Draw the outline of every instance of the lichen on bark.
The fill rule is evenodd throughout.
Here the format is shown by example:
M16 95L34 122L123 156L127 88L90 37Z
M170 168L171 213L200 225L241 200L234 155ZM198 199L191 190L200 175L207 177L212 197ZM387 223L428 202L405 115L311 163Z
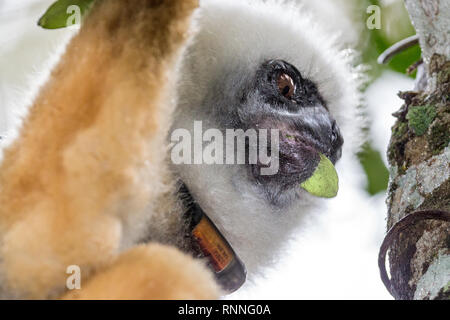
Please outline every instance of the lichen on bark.
M426 105L424 106L420 106L410 107L406 116L408 123L409 128L411 128L416 136L421 136L426 133L431 123L435 120L436 116L436 108L432 105Z
M450 299L450 282L448 278L448 272L450 269L450 255L440 254L427 269L427 271L423 275L417 282L417 288L414 295L414 299L426 300L433 299Z

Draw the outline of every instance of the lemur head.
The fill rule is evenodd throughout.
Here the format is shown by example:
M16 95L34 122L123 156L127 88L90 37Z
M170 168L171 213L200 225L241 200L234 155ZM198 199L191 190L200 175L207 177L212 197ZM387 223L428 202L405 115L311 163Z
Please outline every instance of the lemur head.
M250 273L276 257L275 253L298 225L304 211L315 202L315 198L299 187L311 175L319 160L319 154L323 154L334 163L341 158L342 150L351 149L343 146L344 138L352 147L353 129L358 127L356 120L357 92L353 74L344 55L334 44L336 39L320 30L309 16L303 15L296 5L277 2L210 1L203 1L197 18L198 30L183 59L179 84L179 99L173 129L188 129L194 139L194 121L201 121L203 131L213 128L222 132L225 140L227 129L257 130L266 129L277 129L279 133L279 166L274 174L261 174L261 169L268 164L247 162L243 164L186 164L173 166L175 173L188 187L197 202L225 235L249 269ZM241 153L247 154L260 143L247 139L244 150L232 149L237 159ZM201 151L192 146L193 153ZM223 141L226 146L231 141Z
M247 168L250 173L249 177L261 190L270 204L276 206L283 206L288 205L295 199L302 197L299 185L312 175L320 159L320 154L326 155L334 164L341 156L343 139L336 121L330 113L324 100L313 81L304 78L294 65L282 60L268 60L260 63L251 77L236 90L234 98L228 96L227 101L234 101L230 109L221 111L228 114L225 126L244 129L269 130L277 129L278 141L272 141L269 147L273 152L272 161L277 162L276 166L270 162L273 172L269 170L265 174L261 167L268 167L259 161L254 164L248 163ZM250 144L245 151L248 156L251 151L256 152L262 147L256 143L256 148ZM226 79L227 83L232 83L234 79ZM272 147L272 143L277 143L277 149Z

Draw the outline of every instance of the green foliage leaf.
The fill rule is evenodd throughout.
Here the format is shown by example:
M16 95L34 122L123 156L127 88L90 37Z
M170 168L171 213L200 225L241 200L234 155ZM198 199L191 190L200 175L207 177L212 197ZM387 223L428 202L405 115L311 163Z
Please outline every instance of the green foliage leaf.
M74 24L77 18L82 19L87 12L90 8L92 3L96 0L58 0L50 6L42 17L38 20L38 25L46 29L53 29L64 28ZM76 17L77 14L80 17Z
M366 174L368 182L366 190L370 195L374 195L384 191L387 189L389 177L389 172L384 163L381 156L380 152L372 147L369 142L363 146L363 150L357 155L360 161Z
M320 161L316 169L311 177L307 180L301 184L301 187L311 194L318 197L328 198L332 198L336 196L338 192L338 176L334 166L332 162L325 156L321 154L320 157Z
M388 69L405 74L407 69L421 58L421 50L419 44L409 48L398 54L385 66L381 66L377 64L376 60L381 53L397 42L410 36L415 34L415 30L412 25L408 14L404 5L403 1L393 1L385 2L378 0L366 0L366 5L376 5L381 7L382 21L382 27L379 31L377 29L366 31L365 38L366 40L362 57L365 63L371 66L370 71L370 75L375 78L379 76L383 70ZM364 15L364 24L368 16ZM408 75L414 79L415 74Z

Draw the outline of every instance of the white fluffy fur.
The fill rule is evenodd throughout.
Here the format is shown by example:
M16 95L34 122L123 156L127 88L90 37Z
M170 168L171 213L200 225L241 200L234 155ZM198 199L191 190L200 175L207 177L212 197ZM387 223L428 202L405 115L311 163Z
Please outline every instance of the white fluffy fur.
M266 59L283 59L296 66L304 78L310 79L318 85L319 91L326 101L331 112L337 121L345 140L343 153L353 153L359 146L360 117L357 106L359 105L358 76L351 66L351 55L342 49L342 39L339 35L326 32L329 28L321 28L317 22L321 20L309 13L318 11L303 10L294 3L275 1L234 1L204 0L201 4L198 20L199 30L185 58L180 85L180 94L178 111L173 128L185 128L192 131L194 120L203 120L204 130L215 125L217 121L209 116L208 107L203 105L205 97L214 93L211 84L226 70L253 70ZM317 201L304 192L292 206L280 210L270 206L253 185L243 177L243 171L241 166L181 165L173 168L188 186L195 198L230 242L246 265L251 275L272 262L282 250L283 245L298 228L306 212L311 210L311 206L317 207Z

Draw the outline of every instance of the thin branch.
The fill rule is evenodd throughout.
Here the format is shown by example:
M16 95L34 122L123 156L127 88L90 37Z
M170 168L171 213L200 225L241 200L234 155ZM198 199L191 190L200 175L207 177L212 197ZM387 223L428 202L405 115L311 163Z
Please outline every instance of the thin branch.
M378 259L378 262L380 273L381 278L385 286L392 296L396 297L395 290L386 270L386 255L388 250L391 246L394 241L397 240L400 234L407 229L419 222L427 220L437 220L450 222L450 212L435 210L427 210L425 211L418 211L410 214L406 216L394 225L388 232L381 246Z

